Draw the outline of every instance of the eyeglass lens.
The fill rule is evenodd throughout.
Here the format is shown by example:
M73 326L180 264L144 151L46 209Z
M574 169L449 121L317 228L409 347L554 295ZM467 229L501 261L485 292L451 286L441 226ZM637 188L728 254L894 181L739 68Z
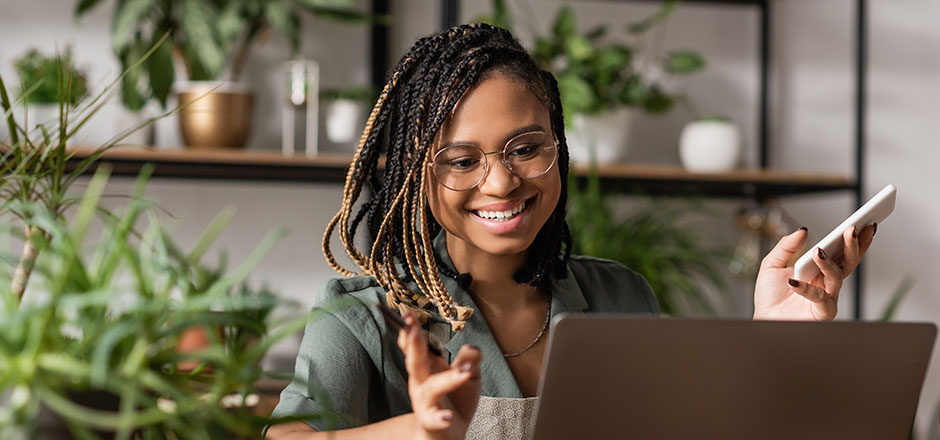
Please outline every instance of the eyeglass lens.
M439 181L446 187L458 191L471 189L483 180L488 167L485 152L475 145L453 145L437 153L434 160L434 172ZM557 148L549 135L543 132L532 132L522 134L509 141L502 152L504 165L519 177L530 179L543 175L553 166L557 155Z

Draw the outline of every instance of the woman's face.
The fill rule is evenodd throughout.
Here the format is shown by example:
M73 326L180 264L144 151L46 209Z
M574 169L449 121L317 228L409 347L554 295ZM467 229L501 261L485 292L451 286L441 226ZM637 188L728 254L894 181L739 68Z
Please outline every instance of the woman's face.
M561 189L561 182L557 162L544 175L531 179L524 179L509 171L500 160L501 154L487 154L488 171L484 180L471 190L455 191L444 187L430 169L428 190L429 206L434 216L448 233L448 248L463 254L481 252L493 255L523 255L553 212L559 200ZM486 153L501 152L509 140L522 133L536 131L547 133L549 144L554 141L548 108L520 80L497 74L485 79L465 93L435 139L433 154L450 145L476 145Z

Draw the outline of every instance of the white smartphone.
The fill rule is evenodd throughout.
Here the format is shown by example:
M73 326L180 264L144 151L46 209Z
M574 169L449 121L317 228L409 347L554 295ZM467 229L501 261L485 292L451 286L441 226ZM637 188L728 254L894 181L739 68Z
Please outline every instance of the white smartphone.
M897 188L893 185L889 184L815 245L802 255L795 264L795 273L794 278L801 281L809 282L819 274L820 270L813 259L813 254L817 248L823 248L828 258L834 259L841 256L844 248L843 237L844 230L854 225L860 233L863 228L874 223L882 223L894 210L897 194Z

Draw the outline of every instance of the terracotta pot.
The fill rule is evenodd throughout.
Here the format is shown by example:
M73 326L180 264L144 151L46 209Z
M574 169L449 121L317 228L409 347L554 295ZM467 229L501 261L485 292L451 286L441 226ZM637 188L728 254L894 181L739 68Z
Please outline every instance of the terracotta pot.
M244 147L250 133L253 98L247 86L241 83L223 82L187 82L174 85L179 104L185 107L179 113L180 128L183 140L187 147L201 149L231 149Z

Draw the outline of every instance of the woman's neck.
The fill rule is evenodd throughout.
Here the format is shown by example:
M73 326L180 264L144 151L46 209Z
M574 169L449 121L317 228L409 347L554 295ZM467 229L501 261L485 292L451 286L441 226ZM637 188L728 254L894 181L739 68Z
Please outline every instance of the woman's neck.
M447 238L447 251L458 273L470 273L472 277L471 292L478 305L487 308L502 310L509 310L528 305L535 301L540 302L544 301L536 288L527 284L521 284L514 281L514 276L518 270L522 268L526 260L526 253L502 255L495 255L483 252L479 249L469 245L464 241L448 233Z

